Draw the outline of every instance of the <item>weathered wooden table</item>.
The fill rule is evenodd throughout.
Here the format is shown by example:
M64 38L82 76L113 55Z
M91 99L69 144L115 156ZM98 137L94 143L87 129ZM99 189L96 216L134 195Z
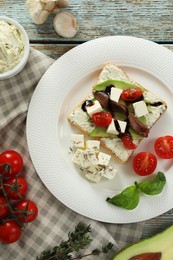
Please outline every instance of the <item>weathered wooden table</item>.
M79 31L75 37L70 39L59 37L52 26L53 16L50 16L46 22L42 25L37 25L33 23L29 15L25 4L25 0L0 0L0 15L5 15L14 18L22 24L29 35L31 46L43 52L53 58L56 59L72 48L88 40L104 36L115 35L129 35L144 38L153 41L166 47L173 51L173 0L97 0L93 1L87 0L71 0L69 6L64 10L71 12L76 18L78 22ZM173 220L173 212L172 210L162 215L146 222L143 232L143 238L150 236L164 229L172 224Z

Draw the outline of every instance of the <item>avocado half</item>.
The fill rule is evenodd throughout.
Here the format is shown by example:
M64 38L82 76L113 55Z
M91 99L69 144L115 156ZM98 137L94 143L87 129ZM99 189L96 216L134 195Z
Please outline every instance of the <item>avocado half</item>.
M140 241L129 246L120 251L114 256L113 260L151 260L149 259L156 260L173 260L173 242L172 244L173 238L173 225L168 228L162 232L151 237Z

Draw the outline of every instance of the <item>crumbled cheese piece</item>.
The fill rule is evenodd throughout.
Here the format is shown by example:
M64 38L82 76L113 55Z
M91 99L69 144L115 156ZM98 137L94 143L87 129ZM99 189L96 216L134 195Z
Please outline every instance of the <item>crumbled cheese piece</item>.
M88 167L86 173L85 177L90 180L97 183L98 182L99 182L102 176L104 170L103 167L99 166L90 166L92 167Z
M135 115L136 117L140 117L144 115L148 114L149 111L148 110L145 102L143 101L139 101L134 103L133 102L133 106L135 111Z
M81 167L85 168L89 167L93 165L97 165L98 163L98 159L97 159L95 151L92 149L85 149L87 150L82 150L81 157Z
M110 95L110 99L114 101L118 102L121 95L122 91L121 89L112 87L111 90Z
M103 109L99 102L97 100L93 102L95 103L91 106L87 106L86 109L89 116L92 117L93 114L99 112L103 111Z
M117 173L117 170L112 167L108 165L107 167L106 165L104 172L103 170L102 176L110 180L114 178Z
M109 164L111 157L111 156L102 152L99 152L98 157L98 164L101 165L107 166Z
M119 120L117 120L122 134L123 132L124 134L127 124L127 122Z
M71 137L71 143L72 147L83 148L84 148L84 135L82 134L72 134Z
M77 149L72 158L72 162L74 162L74 163L79 165L80 166L81 166L82 156L82 150L81 149Z
M108 165L110 161L111 157L111 156L105 153L101 152L99 152L100 145L100 141L96 140L87 140L86 142L86 146L83 147L85 148L77 148L72 158L72 162L80 166L80 168L82 172L87 179L96 183L99 182L102 177L104 177L110 180L116 175L117 171L117 170ZM80 140L84 139L78 136L80 135L77 135L73 134L72 139L74 143L74 145L78 144L78 140L82 141Z
M87 140L86 143L86 148L91 149L92 149L96 152L99 152L100 145L100 141L96 140Z
M107 133L118 135L119 134L117 130L116 129L114 120L113 118L107 129Z

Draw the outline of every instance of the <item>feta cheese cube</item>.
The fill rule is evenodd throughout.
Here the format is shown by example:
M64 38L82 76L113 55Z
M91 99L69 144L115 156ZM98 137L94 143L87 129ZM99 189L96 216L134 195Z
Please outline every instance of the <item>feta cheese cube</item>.
M122 134L123 132L124 134L127 124L127 122L119 120L117 120Z
M104 169L103 171L103 167L99 166L92 166L87 168L85 177L90 180L97 183L98 182L99 182L102 176Z
M103 109L99 102L97 100L93 102L95 103L91 106L87 106L86 108L87 112L91 118L92 114L103 111Z
M82 134L72 134L71 137L71 143L72 147L83 148L84 148L84 135Z
M102 152L99 152L98 157L98 164L101 165L107 166L108 165L111 158L111 156Z
M117 173L117 170L110 166L106 166L102 174L102 176L110 180L114 178Z
M94 140L87 140L86 143L86 148L91 149L92 149L96 152L98 152L100 147L100 141Z
M148 110L145 102L143 101L140 101L133 103L133 106L135 111L135 115L136 117L140 117L145 115L148 114Z
M83 158L82 155L82 150L81 149L77 149L72 158L72 162L73 162L78 165L81 166L82 158Z
M88 149L84 150L80 150L82 151L81 156L81 167L86 168L91 166L99 164L98 163L98 159L94 150L92 149Z
M117 130L116 129L114 121L114 120L113 118L107 129L107 133L118 135L119 134Z
M114 101L118 102L121 95L122 91L121 89L112 87L111 90L110 95L110 99Z

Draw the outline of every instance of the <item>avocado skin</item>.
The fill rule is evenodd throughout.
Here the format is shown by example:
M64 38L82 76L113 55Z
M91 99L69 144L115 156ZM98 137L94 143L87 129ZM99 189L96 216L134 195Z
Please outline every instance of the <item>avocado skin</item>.
M125 248L120 251L114 256L113 260L125 260L136 259L133 257L143 255L147 253L156 253L161 254L160 258L154 258L152 259L168 260L172 260L173 258L173 249L172 245L173 237L173 225L170 226L170 227L163 231L149 238L144 239ZM149 259L141 258L143 260L147 260Z

